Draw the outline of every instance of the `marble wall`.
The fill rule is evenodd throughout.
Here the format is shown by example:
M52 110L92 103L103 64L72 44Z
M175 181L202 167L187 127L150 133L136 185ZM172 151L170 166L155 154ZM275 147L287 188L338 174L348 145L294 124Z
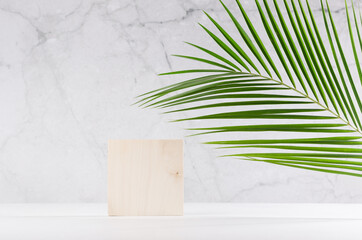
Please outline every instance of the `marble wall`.
M151 109L141 109L132 105L136 95L171 82L176 78L158 77L158 73L189 67L192 63L171 57L174 52L191 54L194 50L182 42L188 41L200 44L212 44L210 40L196 23L200 22L210 25L201 10L206 10L222 23L229 23L228 19L217 0L31 0L0 0L0 202L106 202L106 170L107 140L111 138L182 138L189 133L182 129L193 124L168 123L169 117ZM362 179L351 177L317 173L259 163L246 162L230 158L217 158L219 151L199 143L205 140L201 137L185 138L185 201L262 202L362 202ZM348 39L348 30L345 23L344 0L332 0L331 4L342 39ZM257 15L253 0L242 0L251 16ZM322 16L318 1L310 0L319 22ZM224 1L232 8L236 8L235 1ZM352 57L349 64L354 64Z

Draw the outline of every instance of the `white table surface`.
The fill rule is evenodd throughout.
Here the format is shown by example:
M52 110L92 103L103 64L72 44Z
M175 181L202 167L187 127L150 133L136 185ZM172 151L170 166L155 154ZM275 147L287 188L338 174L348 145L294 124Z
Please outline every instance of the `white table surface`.
M153 239L157 240L170 239L174 240L183 239L214 239L279 240L320 239L337 240L362 239L362 205L352 204L269 204L185 203L185 216L161 217L107 217L107 204L0 204L0 240L25 239L75 239L79 240L138 239Z

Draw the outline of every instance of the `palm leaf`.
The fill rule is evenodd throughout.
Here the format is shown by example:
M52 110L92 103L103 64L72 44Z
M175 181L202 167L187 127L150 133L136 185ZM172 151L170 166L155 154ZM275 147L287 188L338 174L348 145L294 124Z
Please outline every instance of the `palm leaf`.
M345 49L342 45L328 4L325 0L321 0L324 25L318 26L308 1L294 0L283 0L283 6L279 5L277 0L273 0L272 6L267 0L255 0L263 32L257 31L240 1L236 0L237 11L233 11L221 2L239 38L228 31L209 14L205 13L211 23L213 28L199 24L212 41L216 43L222 53L191 43L186 43L211 57L211 59L180 54L175 56L198 62L207 66L203 69L189 69L170 72L160 75L185 74L197 74L198 76L157 89L141 95L137 103L142 106L166 109L165 113L170 114L182 112L188 115L174 121L192 121L194 125L202 122L202 126L189 128L196 135L209 135L213 140L205 142L233 152L223 156L232 156L243 160L254 161L329 173L362 176L362 131L361 116L362 105L360 95L362 91L362 70L360 65L362 52L361 17L358 18L353 3L350 11L346 2L346 22L356 67L347 64ZM273 132L274 138L266 138L265 132ZM253 137L245 138L243 132L251 132ZM240 16L245 24L238 20ZM268 38L261 38L264 33ZM325 36L329 41L322 41ZM287 15L282 14L283 9ZM251 119L255 124L250 124ZM209 124L206 128L205 121Z

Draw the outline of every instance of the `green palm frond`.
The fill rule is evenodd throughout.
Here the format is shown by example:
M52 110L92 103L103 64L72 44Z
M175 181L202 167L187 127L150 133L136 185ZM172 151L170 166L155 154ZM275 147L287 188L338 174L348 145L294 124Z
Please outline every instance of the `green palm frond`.
M138 102L141 106L165 109L167 114L182 112L192 115L175 121L195 121L202 126L189 129L197 132L192 135L211 134L216 139L206 143L229 149L235 153L227 155L250 161L258 161L303 169L356 176L362 176L362 105L361 101L362 89L362 77L361 60L362 54L361 17L352 4L350 9L346 1L346 22L349 33L349 42L341 42L328 2L321 0L323 23L318 26L308 1L302 3L301 0L283 0L282 5L276 1L255 0L258 13L264 30L258 32L254 26L255 19L251 20L240 1L236 0L237 8L235 12L221 2L238 36L233 36L210 15L205 12L215 31L203 25L199 25L220 49L221 53L190 43L186 43L209 57L178 55L174 56L202 63L209 67L202 69L189 69L166 73L161 75L196 73L200 75L141 95ZM348 65L347 54L351 55L355 65ZM224 122L224 125L204 126L206 121L210 124ZM352 53L346 52L351 47ZM246 138L245 132L249 133Z

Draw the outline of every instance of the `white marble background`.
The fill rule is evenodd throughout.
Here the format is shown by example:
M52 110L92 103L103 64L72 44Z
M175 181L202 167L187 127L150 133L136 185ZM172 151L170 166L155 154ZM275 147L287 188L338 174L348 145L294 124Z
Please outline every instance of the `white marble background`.
M229 22L218 0L12 0L0 0L0 202L106 202L106 169L107 139L112 138L181 138L188 133L183 130L186 124L169 123L167 117L152 109L141 109L131 105L137 94L163 86L173 80L166 77L160 78L157 73L186 68L191 63L170 57L172 53L193 53L193 49L182 42L189 41L199 44L207 44L211 41L199 27L196 22L209 24L201 10L206 10L222 22ZM210 147L200 144L202 137L185 138L185 201L266 202L362 202L362 179L351 177L317 173L259 163L244 162L230 158L217 158L218 152ZM344 0L332 0L331 4L342 38L348 38L344 10ZM257 14L252 0L242 0L251 16ZM310 0L319 21L321 14L318 1ZM232 1L225 1L232 9L237 5Z

